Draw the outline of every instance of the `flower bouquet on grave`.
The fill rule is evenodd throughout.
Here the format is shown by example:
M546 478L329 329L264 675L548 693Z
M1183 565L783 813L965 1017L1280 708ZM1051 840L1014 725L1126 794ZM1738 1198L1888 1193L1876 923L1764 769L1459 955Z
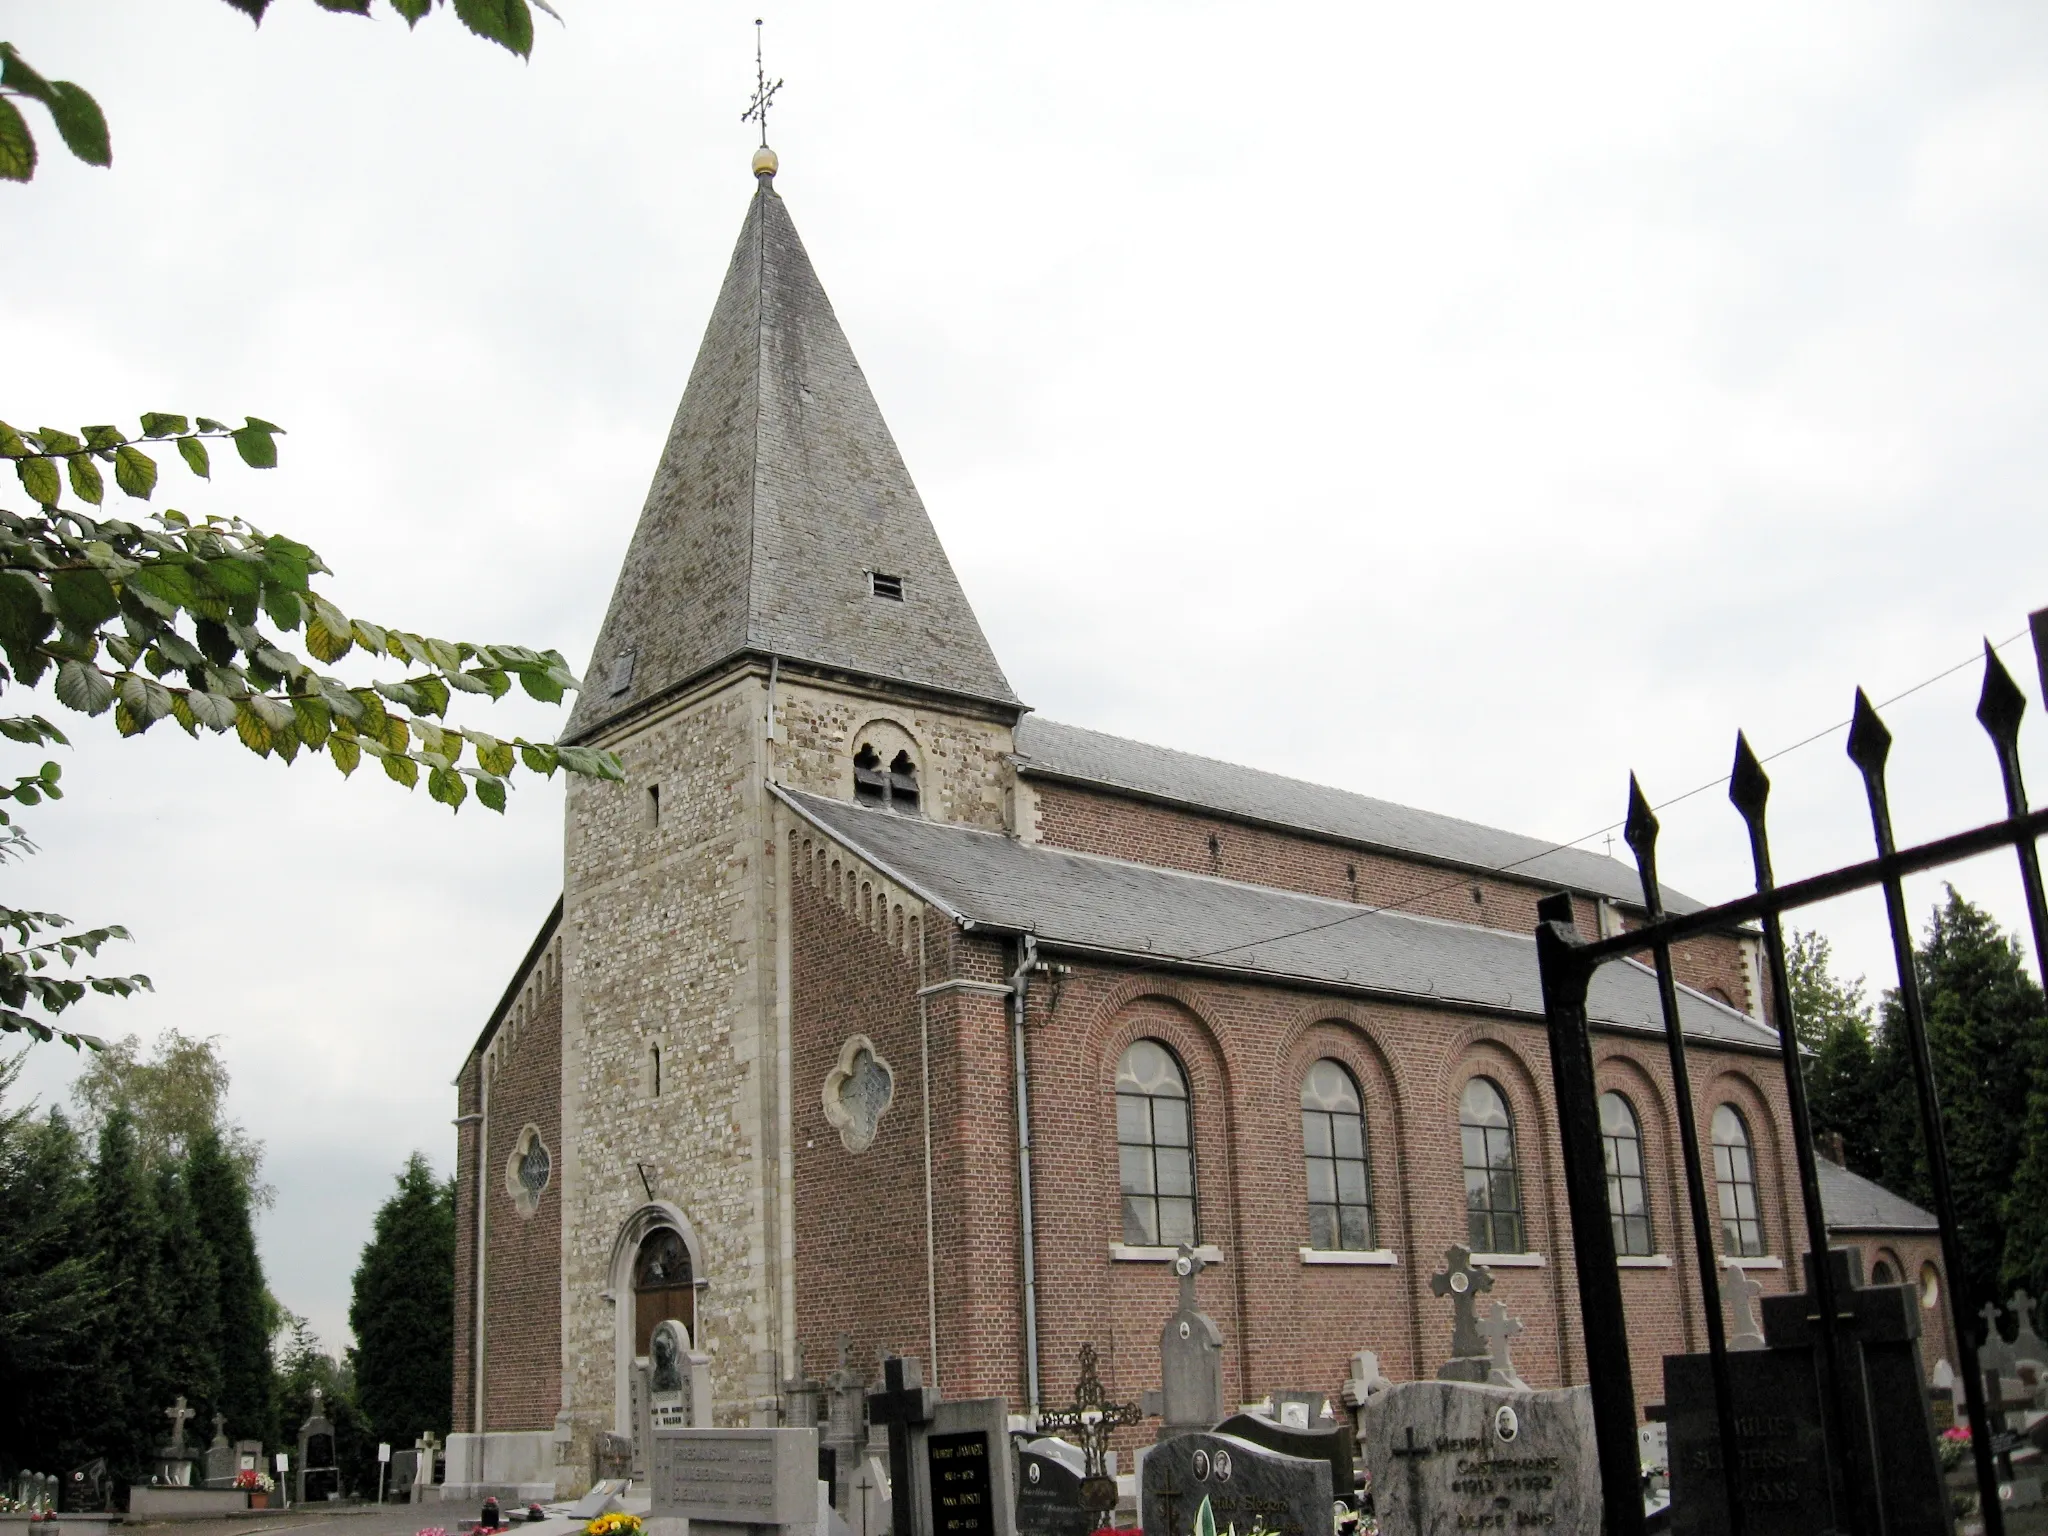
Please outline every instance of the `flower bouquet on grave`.
M1956 1425L1942 1432L1937 1441L1937 1447L1943 1474L1954 1472L1971 1453L1971 1433L1968 1425Z
M619 1511L601 1515L589 1522L584 1528L585 1536L643 1536L643 1524L641 1518L635 1514Z
M271 1476L256 1469L245 1469L236 1474L232 1486L236 1489L251 1492L259 1492L267 1494L275 1490L275 1481Z

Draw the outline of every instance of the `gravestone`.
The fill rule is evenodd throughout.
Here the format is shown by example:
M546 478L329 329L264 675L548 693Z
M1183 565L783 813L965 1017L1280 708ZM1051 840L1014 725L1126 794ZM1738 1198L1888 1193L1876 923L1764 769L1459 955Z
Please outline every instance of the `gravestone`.
M1361 1430L1360 1411L1371 1398L1391 1388L1393 1383L1382 1374L1376 1352L1362 1348L1353 1354L1351 1374L1344 1383L1341 1394L1343 1403L1349 1411L1355 1435Z
M63 1511L69 1513L105 1513L112 1507L113 1483L105 1458L96 1458L68 1472L66 1476L60 1501Z
M569 1508L568 1517L577 1522L589 1522L607 1513L624 1509L623 1497L628 1487L622 1479L600 1479Z
M1470 1249L1455 1244L1445 1251L1445 1269L1430 1278L1432 1294L1451 1297L1453 1305L1453 1331L1450 1360L1437 1372L1437 1379L1485 1383L1494 1369L1492 1355L1484 1335L1479 1331L1476 1304L1479 1295L1492 1289L1495 1282L1487 1267L1472 1264Z
M1838 1315L1837 1348L1848 1390L1849 1420L1844 1429L1855 1452L1847 1490L1854 1506L1838 1516L1829 1509L1823 1446L1821 1319L1814 1308L1812 1255L1806 1256L1807 1291L1766 1297L1761 1307L1766 1348L1729 1355L1739 1454L1738 1485L1750 1536L1803 1536L1838 1520L1855 1529L1878 1529L1878 1503L1890 1536L1947 1536L1953 1527L1939 1462L1919 1345L1920 1310L1914 1286L1862 1287L1859 1253L1836 1248L1828 1255ZM1725 1486L1710 1360L1706 1355L1666 1356L1665 1373L1674 1533L1725 1531Z
M819 1428L821 1423L820 1405L824 1391L823 1384L805 1375L802 1344L795 1345L792 1374L780 1382L779 1407L783 1427L800 1428ZM821 1453L831 1448L821 1446Z
M845 1518L852 1536L889 1536L893 1529L893 1515L886 1470L880 1457L867 1455L861 1458L847 1483L844 1497L846 1508Z
M412 1502L412 1492L417 1478L420 1453L416 1448L398 1448L393 1450L385 1496L387 1502Z
M1525 1331L1521 1320L1509 1317L1505 1302L1495 1300L1478 1324L1478 1330L1487 1343L1491 1365L1487 1384L1528 1391L1528 1384L1521 1379L1512 1361L1509 1347L1512 1339Z
M892 1519L894 1536L929 1536L928 1530L918 1530L917 1501L913 1495L916 1433L930 1423L936 1394L923 1387L920 1363L915 1358L891 1357L884 1362L884 1386L866 1394L869 1423L887 1430L889 1450L889 1485L892 1495Z
M1602 1522L1601 1485L1589 1388L1583 1386L1559 1391L1528 1391L1467 1382L1442 1380L1404 1383L1370 1400L1365 1409L1366 1454L1379 1529L1411 1536L1441 1536L1470 1531L1598 1532Z
M821 1453L831 1452L835 1486L832 1504L846 1516L855 1536L863 1536L851 1486L865 1459L867 1439L866 1410L867 1380L849 1365L850 1337L842 1332L837 1339L838 1363L827 1377L823 1387L824 1419L820 1435Z
M1272 1395L1274 1410L1272 1416L1276 1422L1291 1428L1308 1429L1331 1417L1328 1395L1320 1392L1296 1391L1280 1391Z
M1243 1536L1257 1524L1278 1536L1333 1536L1336 1514L1329 1462L1281 1454L1231 1434L1189 1431L1149 1447L1141 1468L1143 1536L1192 1536L1205 1502L1218 1532L1234 1527Z
M653 1431L649 1455L650 1527L659 1530L669 1521L688 1520L690 1536L818 1536L820 1502L816 1480L817 1440L815 1429L749 1428L658 1428Z
M215 1434L206 1451L205 1466L205 1486L212 1488L231 1488L238 1470L236 1450L225 1437L225 1417L217 1412L213 1417Z
M1723 1258L1722 1263L1724 1273L1721 1289L1727 1304L1730 1325L1725 1338L1725 1347L1729 1350L1757 1350L1766 1347L1757 1307L1765 1289L1735 1259Z
M1308 1460L1323 1460L1330 1466L1333 1497L1351 1508L1356 1502L1356 1449L1352 1426L1327 1420L1302 1429L1249 1414L1237 1414L1217 1425L1216 1433L1249 1440L1271 1451Z
M1144 1415L1139 1405L1112 1402L1102 1387L1098 1371L1098 1355L1092 1342L1083 1343L1079 1356L1079 1371L1074 1399L1068 1407L1040 1414L1039 1429L1072 1431L1083 1457L1082 1480L1079 1496L1084 1506L1095 1513L1097 1526L1107 1526L1117 1503L1117 1486L1108 1461L1109 1440L1117 1428L1137 1424Z
M653 1429L711 1426L709 1356L691 1350L688 1335L680 1321L669 1318L655 1325L650 1341L648 1386L649 1420Z
M195 1411L187 1406L187 1400L181 1393L173 1406L164 1410L164 1416L172 1421L172 1437L158 1450L156 1480L161 1486L191 1487L193 1464L196 1458L185 1442L185 1422L195 1416Z
M1198 1308L1195 1280L1208 1262L1188 1245L1180 1246L1171 1266L1179 1282L1179 1304L1161 1334L1161 1390L1143 1394L1142 1413L1162 1419L1158 1440L1193 1431L1209 1431L1223 1416L1222 1334L1214 1321Z
M2011 1347L2017 1372L2024 1378L2028 1366L2034 1367L2037 1376L2048 1372L2048 1349L2036 1332L2033 1321L2036 1303L2024 1289L2014 1292L2008 1303L2016 1318L2016 1335Z
M593 1484L616 1480L630 1480L633 1474L634 1456L634 1444L632 1436L602 1431L595 1436L593 1444Z
M411 1491L411 1503L418 1504L426 1501L425 1489L440 1483L440 1456L442 1449L432 1431L428 1430L415 1439L415 1448L418 1457L415 1478Z
M1014 1536L1015 1493L1011 1485L1011 1463L1007 1435L1007 1402L1000 1397L937 1402L926 1425L913 1427L914 1455L910 1503L915 1508L918 1536Z
M1081 1447L1049 1437L1028 1441L1018 1452L1018 1483L1015 1520L1018 1536L1089 1536L1097 1527L1099 1511L1084 1506L1081 1495L1087 1459Z
M236 1473L252 1471L264 1472L264 1444L261 1440L244 1439L234 1442Z
M310 1414L299 1428L298 1441L296 1502L304 1503L310 1500L323 1500L338 1494L340 1473L336 1462L333 1424L323 1413L323 1390L316 1387L312 1389Z

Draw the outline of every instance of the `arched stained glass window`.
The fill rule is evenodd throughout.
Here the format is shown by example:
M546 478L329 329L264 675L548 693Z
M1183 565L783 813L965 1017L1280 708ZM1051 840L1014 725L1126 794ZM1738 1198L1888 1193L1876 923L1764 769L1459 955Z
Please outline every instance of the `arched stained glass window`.
M1492 1080L1477 1076L1467 1083L1460 1098L1460 1124L1468 1216L1468 1246L1476 1253L1525 1253L1526 1246L1512 1119L1504 1094Z
M1654 1251L1639 1126L1631 1105L1623 1095L1612 1091L1601 1094L1599 1102L1608 1201L1617 1255L1628 1256L1651 1255Z
M1322 1059L1311 1067L1302 1084L1301 1105L1308 1197L1310 1247L1317 1250L1370 1250L1374 1245L1365 1126L1361 1096L1351 1074L1337 1061Z
M1715 1109L1711 1124L1712 1147L1725 1253L1735 1257L1760 1256L1765 1250L1758 1201L1750 1132L1738 1108L1725 1102Z
M1133 1246L1173 1246L1197 1242L1195 1190L1188 1089L1184 1073L1172 1053L1158 1041L1141 1038L1126 1050L1118 1066L1116 1091L1123 1240Z

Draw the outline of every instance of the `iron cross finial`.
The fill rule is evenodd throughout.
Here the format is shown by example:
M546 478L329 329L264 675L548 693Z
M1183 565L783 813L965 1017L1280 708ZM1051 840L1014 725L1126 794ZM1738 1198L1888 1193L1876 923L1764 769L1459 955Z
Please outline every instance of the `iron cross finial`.
M768 111L774 97L784 82L779 78L771 83L766 80L762 48L763 19L757 17L757 89L747 111L742 116L742 122L755 121L760 125L761 147L765 149L768 143L766 128Z

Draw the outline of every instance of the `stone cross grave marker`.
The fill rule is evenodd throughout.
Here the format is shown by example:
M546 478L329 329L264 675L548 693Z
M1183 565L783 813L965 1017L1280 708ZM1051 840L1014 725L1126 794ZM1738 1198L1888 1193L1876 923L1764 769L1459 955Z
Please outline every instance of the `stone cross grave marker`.
M824 1388L824 1420L820 1432L821 1456L829 1451L833 1468L834 1505L855 1527L854 1536L863 1536L855 1517L857 1512L851 1496L851 1484L864 1459L867 1435L865 1399L868 1386L865 1376L849 1366L850 1337L842 1332L837 1339L837 1368L826 1377Z
M817 1431L767 1427L721 1428L655 1428L650 1453L650 1530L677 1529L674 1523L687 1519L690 1536L818 1536L820 1505L816 1475Z
M235 1447L229 1443L225 1435L225 1416L217 1412L213 1415L214 1435L206 1451L205 1485L210 1488L231 1488L238 1469Z
M157 1482L167 1486L190 1486L195 1457L185 1443L185 1423L197 1413L188 1406L186 1398L181 1394L176 1399L174 1406L164 1410L164 1416L171 1420L173 1426L170 1438L157 1452Z
M313 1498L324 1498L339 1491L339 1470L336 1464L333 1425L323 1414L324 1391L316 1386L312 1389L309 1417L301 1424L298 1437L297 1478L297 1502L304 1503Z
M1488 1315L1479 1321L1478 1330L1487 1341L1491 1366L1489 1384L1521 1390L1527 1390L1527 1383L1520 1378L1510 1355L1510 1340L1526 1331L1520 1320L1510 1317L1505 1303L1496 1299L1489 1308Z
M1209 1430L1223 1417L1222 1334L1213 1320L1200 1310L1196 1295L1196 1279L1209 1262L1193 1247L1182 1244L1171 1265L1179 1283L1179 1304L1161 1334L1161 1390L1142 1395L1142 1413L1162 1419L1159 1441L1191 1430Z
M1526 1391L1455 1381L1407 1382L1371 1399L1364 1413L1367 1456L1380 1530L1422 1536L1445 1536L1468 1531L1599 1531L1602 1520L1601 1486L1589 1389L1583 1386L1560 1391Z
M1040 1414L1039 1429L1047 1431L1070 1430L1084 1455L1083 1480L1079 1491L1083 1506L1096 1514L1096 1527L1109 1527L1117 1501L1117 1485L1107 1470L1106 1455L1110 1438L1116 1428L1139 1423L1144 1415L1138 1405L1110 1402L1098 1377L1098 1353L1091 1341L1082 1345L1079 1358L1079 1375L1072 1405Z
M1189 1432L1149 1447L1141 1469L1144 1536L1192 1536L1205 1505L1218 1532L1234 1527L1241 1536L1258 1526L1277 1536L1333 1536L1336 1514L1329 1462L1276 1453L1241 1437L1213 1432Z
M1486 1382L1493 1370L1493 1360L1486 1341L1477 1327L1476 1302L1480 1294L1493 1290L1494 1279L1487 1267L1471 1263L1471 1250L1461 1245L1453 1245L1445 1251L1445 1269L1430 1278L1431 1293L1439 1297L1449 1296L1453 1303L1452 1357L1437 1373L1438 1379Z
M867 1393L867 1409L870 1422L886 1427L889 1440L891 1494L894 1536L929 1536L916 1528L915 1500L912 1496L914 1433L931 1422L934 1394L923 1386L920 1364L916 1358L891 1357L884 1364L884 1387Z
M1341 1396L1344 1405L1350 1410L1356 1431L1358 1411L1374 1396L1389 1389L1394 1384L1382 1374L1376 1351L1361 1349L1354 1353L1351 1364L1351 1373L1343 1385Z
M803 1346L799 1342L794 1349L791 1375L781 1382L781 1414L784 1427L801 1428L818 1428L820 1423L819 1402L823 1388L821 1383L805 1376Z
M1757 1308L1765 1289L1735 1259L1723 1258L1724 1277L1721 1289L1726 1298L1732 1326L1725 1340L1727 1350L1756 1350L1766 1347Z
M1016 1521L1019 1536L1088 1536L1097 1528L1100 1513L1083 1504L1082 1489L1088 1458L1081 1447L1054 1437L1044 1437L1027 1442L1019 1449Z

